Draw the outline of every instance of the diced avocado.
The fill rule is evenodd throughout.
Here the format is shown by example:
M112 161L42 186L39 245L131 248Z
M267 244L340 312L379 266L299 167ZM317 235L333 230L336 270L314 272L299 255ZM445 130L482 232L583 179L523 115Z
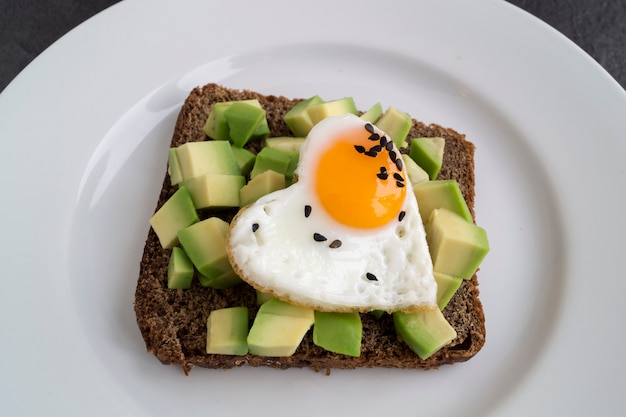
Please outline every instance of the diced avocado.
M183 176L183 181L204 175L211 174L234 175L241 175L240 169L229 142L210 140L209 141L191 142L186 143L178 147L176 152L180 163Z
M207 332L206 353L211 354L240 355L246 355L248 352L247 338L248 332L248 311L247 307L240 306L220 309L211 311L207 320Z
M487 235L484 229L466 220L459 215L445 208L440 208L432 211L428 220L425 224L426 237L433 264L433 268L435 272L456 276L465 279L470 279L476 271L489 250Z
M468 222L473 222L473 218L462 193L456 180L434 180L425 182L414 186L413 190L418 203L420 214L424 223L428 220L430 214L434 209L443 208L450 210L459 215Z
M182 183L189 191L193 200L194 204L197 209L210 208L216 208L239 207L240 203L240 190L246 183L245 178L241 175L230 175L208 174L183 181Z
M437 304L442 311L445 308L460 286L463 280L462 278L456 277L450 275L435 272L434 277L437 284Z
M265 147L257 154L255 163L250 173L251 180L253 179L258 175L268 170L272 170L286 176L289 171L292 164L293 154L289 152L285 152L277 149L269 148Z
M266 138L264 142L265 143L265 147L277 149L282 151L295 153L299 153L301 146L305 139L304 137L290 137L285 136L281 137L276 137Z
M380 102L375 103L373 106L359 117L365 121L375 124L383 114L383 108Z
M410 181L413 186L415 186L426 181L429 181L429 175L412 159L406 154L402 154L401 156Z
M192 225L179 231L178 236L183 248L198 271L206 277L216 277L228 272L232 271L232 267L228 260L226 248L227 244L226 238L229 226L227 222L216 217L211 217Z
M398 148L402 148L407 147L406 138L412 126L412 119L410 115L395 108L390 106L380 118L376 124L376 126L387 134Z
M345 97L340 99L325 102L308 106L307 111L311 120L314 125L325 118L335 116L342 116L348 114L358 115L358 111L352 97Z
M270 300L274 298L272 294L262 292L258 290L254 290L256 291L256 304L260 306L261 305Z
M249 349L249 353L261 356L291 356L296 350L303 338L314 322L314 310L291 305L275 298L272 298L261 305L248 335L247 341Z
M249 102L239 101L231 104L224 112L228 124L230 141L236 147L242 147L252 138L261 122L266 119L266 113L264 109Z
M210 111L206 122L203 128L204 133L209 137L216 140L222 140L226 141L231 140L231 134L227 114L227 110L235 103L244 103L262 109L262 107L258 100L254 99L249 100L233 101L215 103ZM263 118L257 126L249 140L253 140L262 138L269 134L269 129L266 118Z
M298 137L306 137L314 125L307 111L307 108L312 105L321 103L324 101L318 96L314 96L310 98L302 101L293 106L290 110L285 113L284 118L285 123L287 124L294 135Z
M362 323L359 313L348 313L322 312L316 311L313 332L313 342L324 349L332 352L356 357L360 356L362 335Z
M231 288L238 285L243 283L244 281L237 275L235 271L231 269L231 270L222 273L216 272L210 276L198 274L198 278L200 283L203 287L209 287L219 289L224 289Z
M177 148L170 148L168 158L168 173L170 177L170 182L172 185L176 185L180 183L183 179L182 170L178 157L177 152Z
M436 138L418 138L412 139L409 154L411 158L429 174L430 179L435 179L440 171L442 165L445 145L445 139L438 137Z
M241 175L246 176L249 174L254 164L256 158L255 154L244 148L232 147L232 150L241 172Z
M199 221L199 218L189 191L183 185L165 202L151 218L149 222L151 226L157 235L163 248L171 248L179 243L177 235L180 230L189 226Z
M259 198L274 191L285 188L286 184L285 175L276 172L272 170L267 170L257 175L240 189L240 206L244 207L254 202Z
M175 246L172 250L168 264L168 288L175 289L187 289L191 287L194 274L194 268L192 263L182 248Z
M394 312L393 315L394 324L397 332L400 337L422 360L426 359L456 338L456 332L452 326L448 323L440 309L436 308L430 308L421 310L415 313Z

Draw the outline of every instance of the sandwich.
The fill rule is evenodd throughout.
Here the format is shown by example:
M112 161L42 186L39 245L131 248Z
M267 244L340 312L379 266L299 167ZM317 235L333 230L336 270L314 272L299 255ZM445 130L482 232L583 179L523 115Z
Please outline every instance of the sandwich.
M163 364L181 366L186 375L194 367L226 369L247 365L284 369L306 367L329 374L332 369L374 368L429 369L468 360L478 353L485 342L485 319L479 293L476 272L488 249L485 232L474 223L474 145L457 131L434 124L427 125L390 106L384 113L378 103L366 112L358 111L350 98L326 102L318 97L294 99L209 84L193 89L181 107L174 129L167 168L142 256L134 303L137 323L147 349ZM301 223L279 226L309 239L303 249L285 255L299 238L277 247L261 250L258 243L276 242L277 232L268 214L289 190L303 189L311 182L305 174L305 155L326 154L313 148L311 136L329 137L342 129L358 131L373 146L349 145L350 151L368 163L383 155L389 165L376 164L376 181L392 184L387 189L403 198L392 211L393 230L394 250L407 242L402 258L418 258L421 280L416 291L398 290L403 278L387 279L386 267L370 262L376 255L351 260L346 280L355 279L346 288L317 279L327 271L325 260L351 247L353 236L334 232L338 228ZM293 196L300 217L308 220L324 210L342 217L348 228L381 229L388 226L371 223L372 215L359 220L346 208L359 198L361 186L345 186L357 192L342 197L343 191L310 201L328 203L321 208L307 200L307 194ZM220 165L228 174L213 176L195 170L198 157L191 149L210 141L230 155L226 158L221 155L208 165ZM449 220L467 228L471 247L458 247L458 255L434 253L456 239L448 239L445 223ZM295 327L290 347L282 335L268 336L268 319L278 316ZM173 228L162 219L175 200L186 201L187 222ZM210 246L219 241L223 248L197 250L195 240L207 239ZM415 334L435 322L444 324L423 335ZM223 161L235 152L236 168ZM217 193L224 183L234 192ZM258 264L269 264L271 273L264 273ZM200 259L208 253L219 252L214 259ZM272 165L281 154L291 156ZM467 262L447 261L468 256ZM351 340L343 340L340 334L351 334ZM396 272L402 278L407 265ZM265 188L251 186L260 182ZM320 271L310 271L320 265Z

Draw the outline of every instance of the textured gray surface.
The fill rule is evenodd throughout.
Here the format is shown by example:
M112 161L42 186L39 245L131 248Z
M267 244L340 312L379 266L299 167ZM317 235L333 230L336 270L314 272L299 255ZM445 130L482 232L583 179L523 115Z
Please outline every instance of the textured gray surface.
M112 0L0 0L0 92L4 89L16 75L46 48L80 23L119 1ZM626 89L626 0L508 0L513 4L520 7L554 27L577 44L603 66L622 86Z

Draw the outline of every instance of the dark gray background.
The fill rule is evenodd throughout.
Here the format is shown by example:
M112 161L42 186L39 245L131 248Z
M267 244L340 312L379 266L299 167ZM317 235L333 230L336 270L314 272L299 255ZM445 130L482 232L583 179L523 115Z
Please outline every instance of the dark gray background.
M118 2L114 0L0 0L0 92L4 89L18 73L51 44L80 23L104 9ZM605 68L622 86L626 89L626 0L508 0L551 25L577 44Z

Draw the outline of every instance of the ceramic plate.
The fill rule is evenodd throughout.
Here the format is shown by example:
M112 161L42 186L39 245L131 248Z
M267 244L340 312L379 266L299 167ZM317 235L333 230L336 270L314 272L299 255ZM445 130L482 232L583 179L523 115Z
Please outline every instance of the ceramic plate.
M599 65L554 30L511 5L498 1L338 2L327 0L297 4L291 1L229 2L127 0L92 18L62 38L27 67L0 96L1 179L5 197L1 209L5 279L0 294L0 410L3 415L184 416L250 414L279 416L350 415L508 416L616 414L625 407L626 363L612 352L626 343L621 326L620 300L626 288L621 265L626 225L621 209L626 205L625 170L626 93ZM186 378L179 368L163 366L146 350L135 323L132 303L143 245L164 173L168 147L178 109L192 87L210 82L293 97L320 95L327 99L353 96L361 109L378 102L405 110L418 119L455 128L476 144L477 222L489 232L491 250L478 275L487 321L487 344L471 361L429 372L376 369L333 371L329 377L309 370L237 369L226 372L196 369Z

